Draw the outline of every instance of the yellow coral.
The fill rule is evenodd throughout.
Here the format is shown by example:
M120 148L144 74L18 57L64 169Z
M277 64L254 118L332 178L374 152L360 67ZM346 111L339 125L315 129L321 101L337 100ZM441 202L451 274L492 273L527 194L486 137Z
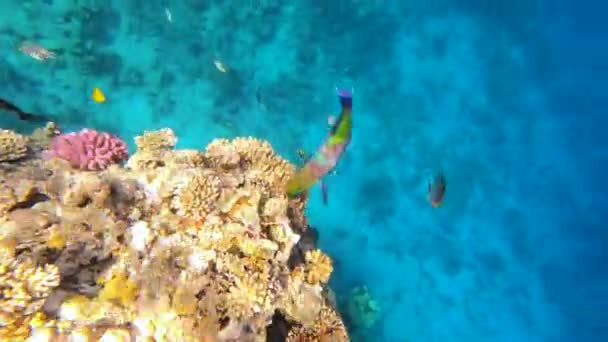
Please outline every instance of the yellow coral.
M0 215L3 216L11 209L17 204L17 199L14 193L14 190L9 185L5 184L0 180Z
M215 156L216 155L230 156L231 166L237 159L235 152L239 155L238 163L247 169L252 180L261 179L268 181L271 186L278 191L283 187L285 182L293 173L295 169L294 166L276 154L268 142L250 137L245 138L237 138L232 141L224 140L217 140L211 144L208 153L212 159L218 160L219 164L226 164L227 162Z
M229 306L230 310L232 310L235 317L242 318L249 317L255 313L266 312L271 308L270 298L268 294L268 281L259 274L246 273L245 276L235 279L235 284L230 287L229 298L230 305Z
M220 179L212 173L207 173L195 171L189 171L186 175L184 180L180 183L175 191L175 195L172 202L172 206L176 210L178 215L185 216L195 220L203 220L209 212L215 208L215 204L220 195Z
M333 271L332 260L320 250L316 249L317 250L307 251L305 256L306 260L307 270L307 275L306 279L308 283L313 284L322 283L326 283L328 282L332 272Z
M127 306L134 302L137 295L137 285L123 273L117 273L109 281L105 282L104 286L98 296L99 300L108 300L117 302L123 306Z
M12 161L20 159L26 156L28 152L28 139L25 137L12 131L0 129L0 162L7 161Z
M198 167L204 166L206 160L204 155L202 152L195 150L176 150L165 158L166 162L169 166L193 168Z
M33 315L41 309L46 299L50 294L52 290L58 286L60 281L59 271L56 266L48 264L44 266L36 266L31 259L18 260L14 259L0 259L0 323L0 337L3 338L28 336L29 332L28 322L37 316Z
M217 167L224 168L234 168L238 166L240 161L240 156L236 148L229 140L225 139L214 139L206 148L207 155L213 165Z
M277 219L275 218L286 216L287 212L288 202L286 198L273 197L267 200L264 206L262 214L268 218Z
M168 128L165 128L160 130L154 131L147 131L141 136L135 137L135 143L137 147L137 152L158 152L173 149L177 142L177 138L172 130Z

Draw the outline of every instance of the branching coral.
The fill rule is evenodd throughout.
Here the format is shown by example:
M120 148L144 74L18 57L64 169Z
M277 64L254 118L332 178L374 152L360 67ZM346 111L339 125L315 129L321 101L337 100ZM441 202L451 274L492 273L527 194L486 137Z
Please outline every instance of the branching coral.
M298 249L295 263L291 256L306 229L303 210L305 199L288 200L281 188L294 167L275 154L268 143L256 139L216 140L204 151L174 150L176 138L170 129L146 133L136 139L138 150L124 167L116 166L100 171L85 172L55 159L40 159L33 153L15 164L0 170L0 284L1 296L0 337L24 341L28 337L52 340L69 339L126 341L137 339L155 341L265 341L267 331L280 315L294 327L290 337L338 336L337 341L349 341L337 313L328 307L324 289L331 273L331 260L319 250L308 248L306 256ZM44 143L32 141L26 150L38 151Z
M186 174L181 182L177 185L173 199L172 205L178 215L196 220L203 220L207 214L213 210L220 195L220 186L221 180L212 173L208 173L192 170Z

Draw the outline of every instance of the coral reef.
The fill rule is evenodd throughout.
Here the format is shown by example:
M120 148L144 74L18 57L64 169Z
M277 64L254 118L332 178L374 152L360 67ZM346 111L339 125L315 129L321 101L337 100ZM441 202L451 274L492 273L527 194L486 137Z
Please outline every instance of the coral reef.
M67 163L58 158L42 158L45 149L56 143L57 127L49 125L26 138L4 130L2 136L21 145L3 144L7 162L0 165L0 340L31 340L194 341L349 341L348 335L331 297L327 283L332 271L332 260L316 247L314 230L307 226L304 211L306 198L288 200L284 190L286 182L295 168L276 154L268 143L252 138L213 141L204 151L174 149L177 139L170 129L146 133L136 139L137 150L124 166L116 165L87 171L83 163Z
M51 158L56 157L67 161L74 167L84 170L94 171L95 170L103 170L112 164L121 162L128 157L128 150L126 144L119 138L110 134L89 129L84 129L79 132L68 133L59 135L53 138L48 151L44 154L46 158Z
M0 130L0 162L5 161L12 161L20 159L26 156L28 152L28 140L23 136L14 132L7 130Z

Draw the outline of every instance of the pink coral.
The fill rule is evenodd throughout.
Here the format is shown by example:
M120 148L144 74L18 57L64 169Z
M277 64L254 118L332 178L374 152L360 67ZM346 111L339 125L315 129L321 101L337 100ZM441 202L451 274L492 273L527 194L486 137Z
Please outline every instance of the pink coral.
M78 132L62 134L54 138L49 148L44 155L47 158L57 157L66 160L74 167L83 170L104 170L111 164L120 162L124 160L128 157L128 150L126 144L118 137L110 134L89 129L84 129Z

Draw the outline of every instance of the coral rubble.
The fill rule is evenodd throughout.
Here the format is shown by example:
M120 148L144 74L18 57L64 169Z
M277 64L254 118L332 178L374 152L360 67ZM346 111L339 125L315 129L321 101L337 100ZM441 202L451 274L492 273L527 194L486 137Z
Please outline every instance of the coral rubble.
M114 165L102 170L90 171L79 170L60 158L41 158L58 128L51 125L27 138L5 130L0 132L0 278L0 340L103 341L349 341L345 327L329 296L327 284L333 268L331 259L315 247L304 214L305 198L289 200L284 193L285 182L294 172L293 166L275 154L269 143L251 138L213 141L205 151L174 149L177 139L170 129L147 133L135 139L138 149L123 166Z

